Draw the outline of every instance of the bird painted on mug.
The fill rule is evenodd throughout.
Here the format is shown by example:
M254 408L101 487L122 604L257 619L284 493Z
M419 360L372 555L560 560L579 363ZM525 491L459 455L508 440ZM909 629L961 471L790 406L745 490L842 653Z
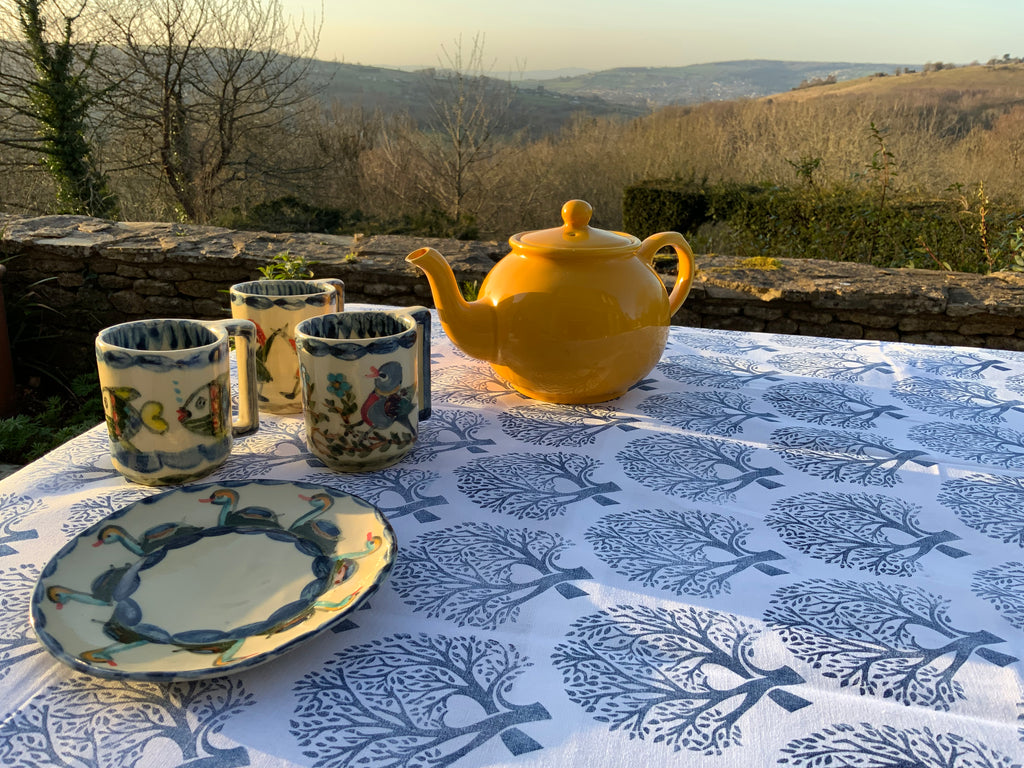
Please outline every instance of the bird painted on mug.
M187 429L193 433L218 437L225 434L230 424L230 388L228 375L224 374L194 390L177 413L178 421Z
M144 428L155 434L163 434L170 427L163 417L163 405L155 401L148 401L137 407L131 403L142 395L139 391L131 387L104 387L102 391L106 423L111 441L118 443L128 450L137 451L131 440Z
M402 365L392 359L378 367L371 367L369 376L374 378L374 391L368 396L361 409L361 417L365 423L376 429L384 429L397 422L410 431L414 429L408 417L415 407L409 393L409 388L402 387Z

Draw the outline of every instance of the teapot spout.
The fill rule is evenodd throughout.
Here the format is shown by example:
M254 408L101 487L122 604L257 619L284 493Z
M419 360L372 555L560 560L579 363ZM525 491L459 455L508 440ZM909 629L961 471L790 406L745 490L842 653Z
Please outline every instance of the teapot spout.
M467 355L488 362L497 362L496 310L494 305L481 300L468 302L463 298L450 265L439 252L432 248L421 248L407 255L406 261L422 270L427 277L442 327L452 342Z

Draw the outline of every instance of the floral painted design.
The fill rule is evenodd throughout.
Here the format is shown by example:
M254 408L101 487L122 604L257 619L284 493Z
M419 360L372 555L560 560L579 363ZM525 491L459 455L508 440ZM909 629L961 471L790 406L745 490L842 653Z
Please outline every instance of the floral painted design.
M308 370L302 370L307 431L311 445L321 457L332 457L344 462L365 458L375 453L392 455L396 461L414 443L416 431L409 418L416 401L416 386L394 386L390 392L381 391L379 369L372 366L366 376L375 380L375 388L361 404L357 399L352 383L344 373L334 372L326 374L322 397ZM399 367L397 374L400 383L401 372Z

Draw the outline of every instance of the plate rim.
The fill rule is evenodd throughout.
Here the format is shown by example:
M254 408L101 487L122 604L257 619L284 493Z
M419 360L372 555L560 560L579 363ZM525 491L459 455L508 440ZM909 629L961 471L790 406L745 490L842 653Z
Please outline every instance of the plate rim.
M245 480L230 480L192 484L166 489L161 492L125 504L78 532L50 557L40 571L30 597L29 622L40 644L59 661L80 672L107 679L134 680L163 683L219 677L237 673L273 660L339 624L362 605L385 581L395 563L398 547L397 537L390 521L378 506L357 495L325 483L259 478ZM337 496L354 499L375 516L390 539L383 563L368 586L351 603L336 611L323 623L263 652L216 667L207 666L186 670L119 670L105 665L91 664L66 651L58 639L39 623L45 624L43 581L56 573L58 562L112 521L123 518L135 506L155 504L161 498L184 491L201 493L204 489L233 488L252 485L289 486L304 490L316 489L328 491Z

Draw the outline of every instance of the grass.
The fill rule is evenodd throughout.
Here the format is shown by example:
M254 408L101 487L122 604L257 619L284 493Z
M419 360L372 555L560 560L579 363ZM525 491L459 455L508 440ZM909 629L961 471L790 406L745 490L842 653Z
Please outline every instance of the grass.
M58 391L51 387L44 387L42 381L33 380L37 387L21 387L17 404L18 413L11 417L0 419L0 462L21 465L32 461L100 423L104 419L99 391L98 375L93 372L78 375L67 384L67 388Z

